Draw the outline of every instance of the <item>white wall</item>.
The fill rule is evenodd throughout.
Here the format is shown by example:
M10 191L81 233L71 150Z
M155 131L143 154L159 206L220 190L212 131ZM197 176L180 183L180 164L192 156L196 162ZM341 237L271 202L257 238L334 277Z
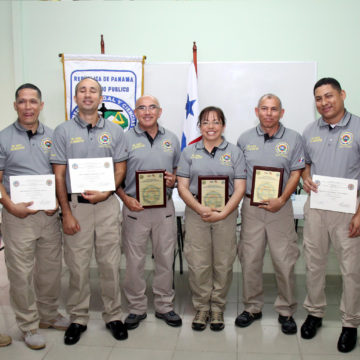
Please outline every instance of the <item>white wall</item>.
M13 109L14 93L15 89L14 68L13 45L12 20L12 12L11 3L7 1L0 1L0 75L0 107L1 111L0 124L0 128L14 120L15 113Z

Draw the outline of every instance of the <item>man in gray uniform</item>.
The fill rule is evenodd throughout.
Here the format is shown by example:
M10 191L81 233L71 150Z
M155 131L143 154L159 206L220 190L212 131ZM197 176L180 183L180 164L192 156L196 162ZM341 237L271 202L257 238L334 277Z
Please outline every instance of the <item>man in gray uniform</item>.
M14 107L18 115L17 121L0 132L0 178L1 202L3 206L2 217L2 233L4 238L6 262L10 286L10 297L18 325L23 334L24 340L27 346L33 349L40 349L45 347L45 338L38 332L38 328L47 328L51 327L61 330L65 330L69 324L68 320L61 316L58 311L58 301L61 285L60 280L61 276L62 244L59 217L57 209L50 211L36 211L29 208L33 202L13 203L9 195L10 191L9 177L20 175L44 175L51 174L52 170L49 159L52 142L52 130L40 123L38 118L43 106L40 90L34 84L24 84L18 88L15 94Z
M67 308L70 315L71 324L65 334L65 344L71 345L76 343L87 328L90 295L89 272L90 263L94 246L100 277L101 294L104 306L103 316L106 326L117 340L123 340L127 338L127 331L121 320L121 299L119 274L120 258L120 242L119 203L115 195L111 192L104 192L89 190L82 194L72 193L67 160L75 158L92 158L113 157L115 176L115 184L117 188L125 176L126 166L125 138L122 128L106 120L98 115L98 106L102 102L101 87L97 81L86 77L77 84L74 98L78 106L78 113L73 119L58 126L54 132L54 147L51 160L56 178L57 193L63 216L64 244L64 256L70 271L70 284Z
M330 243L332 244L339 261L343 284L343 290L340 307L342 315L342 331L338 341L338 351L343 352L348 352L354 349L357 339L357 328L360 323L360 207L354 214L310 208L310 196L304 207L305 220L304 229L304 253L306 264L307 296L303 305L309 314L301 329L302 338L311 339L316 335L317 329L321 327L326 305L325 284L326 265ZM308 126L303 133L306 162L306 168L303 174L304 188L307 192L317 191L317 185L312 179L313 174L319 175L358 180L358 190L360 185L360 118L346 111L344 107L345 93L338 81L332 78L323 78L314 85L314 93L316 106L321 118Z
M290 196L295 191L298 184L301 172L305 165L301 136L295 131L285 128L280 122L284 112L279 98L272 94L266 94L261 97L255 110L260 122L258 126L243 133L238 140L238 145L245 155L247 178L246 196L241 209L242 224L238 251L243 273L243 300L245 309L235 320L236 325L242 327L249 326L253 321L262 317L262 308L264 303L263 294L262 272L265 249L268 243L274 267L278 290L278 294L274 306L279 315L278 319L284 334L295 334L298 328L292 316L296 310L296 300L294 294L294 267L299 254L293 218L293 211ZM250 199L254 166L263 166L280 168L284 169L282 193L280 197L264 200L260 206L250 206Z
M179 142L175 135L158 124L158 119L161 115L162 110L157 99L152 96L143 96L137 100L135 112L138 122L137 126L126 133L128 157L125 187L118 189L118 194L124 203L123 214L123 234L122 238L124 251L126 258L126 272L124 284L124 292L129 304L129 314L125 321L128 329L133 329L137 327L140 321L146 318L147 298L145 294L146 284L144 277L144 270L146 255L147 240L151 236L155 266L153 283L154 303L156 312L154 316L164 320L169 326L180 326L182 323L181 319L173 310L174 291L172 287L173 274L172 269L176 239L175 214L171 193L175 182L175 174L180 155L180 149ZM165 175L167 191L166 207L146 209L136 200L136 183L135 174L136 170L154 170L157 169L166 169Z

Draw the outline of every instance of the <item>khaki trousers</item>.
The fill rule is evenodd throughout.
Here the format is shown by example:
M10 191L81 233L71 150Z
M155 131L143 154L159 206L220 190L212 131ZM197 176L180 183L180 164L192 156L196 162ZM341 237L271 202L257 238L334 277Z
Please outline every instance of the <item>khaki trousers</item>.
M245 310L251 313L257 313L261 311L264 303L263 286L263 262L266 246L268 244L273 264L278 290L278 295L275 301L274 307L278 313L284 316L292 316L296 310L296 301L294 293L295 279L294 270L295 264L299 256L299 250L297 244L297 236L294 225L292 204L290 199L277 213L272 213L263 209L250 205L250 198L244 198L241 212L242 222L238 251L242 268L243 280L243 299Z
M11 214L3 207L2 214L2 232L5 245L5 256L10 286L10 299L19 327L23 332L39 328L39 319L46 321L54 319L58 316L58 301L61 287L62 241L58 212L52 216L47 216L43 210L23 218L19 218Z
M360 324L360 237L348 238L349 229L349 225L353 215L344 213L315 209L310 209L310 196L306 202L304 208L305 221L304 226L304 254L307 272L306 273L307 295L304 303L304 307L311 315L323 318L326 306L325 285L326 266L330 244L332 244L339 262L340 268L342 274L343 286L340 307L342 315L342 323L344 327L358 327Z
M185 214L185 237L184 254L188 263L189 281L190 288L192 292L192 300L195 310L209 311L209 310L222 312L225 310L227 293L231 284L233 272L233 266L236 256L236 231L237 209L232 212L228 217L223 220L212 223L204 222L196 212L186 205Z
M173 302L175 293L172 287L173 277L173 272L172 267L174 259L174 253L176 241L176 230L174 205L172 200L168 200L166 208L152 208L137 212L130 211L124 204L123 211L123 222L122 233L123 249L126 259L126 270L124 284L124 293L128 301L129 313L142 314L147 311L146 282L144 276L144 271L146 256L147 242L150 237L152 243L152 250L154 258L154 274L152 286L154 297L154 305L156 312L165 313L173 310Z
M78 221L80 225L80 231L73 235L68 235L64 234L64 257L70 273L69 291L67 305L67 309L70 315L71 322L87 325L89 317L90 287L90 264L92 256L93 248L95 248L95 255L99 273L100 281L101 295L104 306L104 310L102 314L103 318L106 323L117 320L121 320L121 304L120 281L120 231L119 214L120 210L119 203L115 195L110 196L107 200L94 204L85 204L77 202L77 196L73 195L70 203L72 214Z

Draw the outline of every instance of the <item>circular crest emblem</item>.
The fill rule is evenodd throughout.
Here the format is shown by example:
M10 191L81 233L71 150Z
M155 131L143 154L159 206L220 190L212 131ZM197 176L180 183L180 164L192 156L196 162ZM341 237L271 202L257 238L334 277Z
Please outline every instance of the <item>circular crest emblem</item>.
M78 164L77 163L73 163L72 166L72 167L74 170L78 169Z
M166 150L170 150L172 147L172 142L171 144L170 140L164 140L162 144L162 147Z
M352 143L353 141L353 134L350 132L345 132L341 134L340 139L340 143L343 145L348 145Z
M51 186L53 182L52 181L51 179L47 179L46 181L46 185L49 186Z
M278 143L275 147L276 153L283 155L287 154L289 150L289 146L288 143L284 142L282 142Z
M354 185L352 184L348 184L348 190L352 191L353 189L354 191Z
M13 183L14 188L15 187L18 187L20 185L19 181L15 180Z
M100 135L99 134L98 140L101 145L109 145L111 142L111 136L108 132L104 133Z
M44 150L50 150L52 145L52 140L50 138L46 138L41 140L41 148Z
M231 161L231 155L226 153L227 154L223 154L220 159L221 162L225 164L229 164Z

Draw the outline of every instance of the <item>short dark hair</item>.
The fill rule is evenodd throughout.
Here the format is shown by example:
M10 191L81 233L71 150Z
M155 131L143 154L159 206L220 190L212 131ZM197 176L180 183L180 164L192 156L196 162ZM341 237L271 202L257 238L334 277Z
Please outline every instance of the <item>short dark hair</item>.
M90 76L87 76L83 78L76 84L75 89L75 95L77 95L79 85L83 80L90 79L96 82L98 86L99 89L99 93L101 97L102 95L102 87L100 83L94 78Z
M225 125L226 119L225 121L225 116L222 110L222 109L219 108L214 106L209 106L205 108L200 112L197 125L200 126L202 120L206 120L207 119L210 112L215 112L222 123L222 125Z
M319 87L325 85L330 85L336 90L339 92L343 91L342 90L340 83L335 79L330 77L326 77L326 78L319 79L314 86L313 92L315 96L315 90Z
M42 95L40 89L35 85L30 83L26 83L18 87L15 93L15 100L17 100L19 96L19 92L24 89L31 89L36 91L41 102L42 98Z

